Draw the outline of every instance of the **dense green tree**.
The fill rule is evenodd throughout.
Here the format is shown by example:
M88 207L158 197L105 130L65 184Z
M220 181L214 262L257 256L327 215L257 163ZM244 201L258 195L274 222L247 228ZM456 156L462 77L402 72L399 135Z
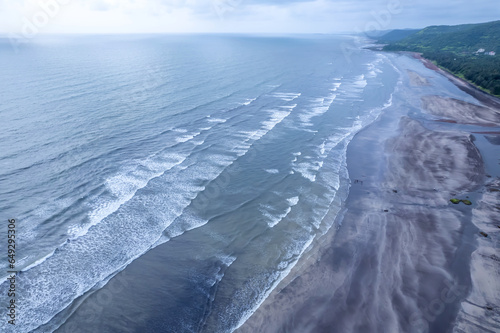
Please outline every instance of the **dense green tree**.
M500 95L500 55L488 55L487 52L493 51L500 54L500 21L486 23L451 26L431 26L406 36L400 33L391 35L386 39L380 36L380 42L387 42L391 37L394 41L383 48L388 51L409 51L422 53L425 58L432 60L440 66L457 75L466 79L494 95ZM396 36L401 36L400 40L394 40ZM486 52L476 52L483 48Z

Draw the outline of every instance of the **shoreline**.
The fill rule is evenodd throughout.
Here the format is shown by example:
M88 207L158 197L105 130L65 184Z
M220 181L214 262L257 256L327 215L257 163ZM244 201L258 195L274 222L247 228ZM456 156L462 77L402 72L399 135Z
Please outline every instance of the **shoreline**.
M332 209L326 217L327 222L333 222L331 229L313 242L286 277L270 289L255 286L256 292L267 291L266 297L238 329L234 332L340 332L451 332L455 326L470 332L469 322L481 323L482 316L470 304L482 304L484 292L491 294L496 282L474 284L478 277L474 275L484 263L484 255L475 256L481 222L477 211L483 196L486 163L481 156L472 133L488 131L490 135L500 129L487 129L487 124L497 120L487 116L492 109L460 100L464 94L453 87L453 93L449 93L452 84L407 55L390 55L390 60L401 77L391 103L376 120L356 134L347 149L350 190L340 212ZM185 262L180 254L199 246L199 254L203 253L201 240L212 234L200 228L193 232L191 241L178 238L152 250L131 264L88 298L56 332L68 332L84 323L90 329L101 324L131 332L137 331L137 322L145 330L161 330L167 322L162 321L165 310L178 312L180 308L168 308L168 299L180 299L179 305L198 305L204 319L216 313L207 302L206 293L198 293L200 299L182 298L186 288L198 288L204 280L192 279L194 270L176 287L165 278L173 273L171 267L190 267L191 259ZM215 267L222 278L235 259L216 256L196 259L207 269ZM189 328L170 320L168 329L178 331L206 331L208 326L204 320ZM237 303L216 284L210 284L215 296L232 304ZM128 317L111 324L102 313L114 315L128 313ZM451 204L450 198L471 199L473 206ZM132 296L141 304L147 304L148 308L136 308L128 301ZM492 304L500 304L493 299L480 309L489 312ZM84 322L90 312L99 320ZM489 258L498 258L490 253L496 249L488 243ZM103 300L109 301L104 311L100 306ZM487 137L477 135L479 141L488 141ZM212 320L225 320L224 315L219 315ZM135 285L136 277L142 277L141 284ZM436 117L448 118L444 123ZM180 265L173 264L178 256ZM486 229L490 236L495 230ZM463 318L458 325L455 318ZM455 114L446 113L453 108Z
M414 58L422 62L426 68L433 70L449 79L453 84L466 93L472 96L485 105L492 108L499 109L500 107L500 98L497 97L484 91L465 80L459 77L448 71L441 68L436 65L430 60L423 57L421 53L413 52L402 52L410 55Z
M297 271L278 287L253 315L235 332L357 332L361 331L410 332L466 332L471 330L470 318L474 318L476 326L482 318L471 309L468 297L472 294L476 303L499 287L497 282L486 279L489 284L477 284L479 266L484 265L478 258L476 241L480 236L476 210L482 198L486 177L482 156L473 142L472 132L457 131L456 124L468 124L467 119L456 118L441 124L445 131L428 130L423 124L427 122L439 123L428 110L453 109L459 107L483 114L498 109L490 98L480 100L487 108L465 102L457 104L453 99L436 98L427 100L425 119L408 118L409 106L400 101L377 121L362 130L351 142L348 149L348 164L350 179L363 179L364 185L352 184L346 204L346 213L338 232L327 236L317 250L319 256L304 260ZM408 74L408 93L425 85L427 80L415 73L414 80ZM456 196L472 198L474 210L451 204L449 200ZM446 77L459 88L467 93L474 92L462 82L450 79L451 74L425 66ZM488 298L488 305L500 300L500 296ZM490 259L492 252L498 252L498 241L496 247L489 245ZM482 308L493 313L490 305ZM488 125L473 123L483 128Z

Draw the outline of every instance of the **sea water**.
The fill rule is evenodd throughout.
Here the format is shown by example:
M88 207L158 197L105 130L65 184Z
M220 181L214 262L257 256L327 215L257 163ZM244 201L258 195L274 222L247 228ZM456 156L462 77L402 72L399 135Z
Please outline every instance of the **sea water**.
M106 327L106 331L230 332L243 323L322 234L334 227L334 219L348 194L350 181L346 167L346 148L353 136L390 104L399 76L387 56L362 48L364 41L356 37L323 35L274 36L220 35L120 35L112 36L43 36L13 49L8 39L0 39L0 112L2 127L0 134L0 210L3 215L1 253L7 253L7 218L17 219L15 269L17 273L16 326L8 324L5 304L9 304L8 259L0 260L1 332L53 331L64 326L89 294L104 287L114 276L154 250L162 249L162 261L148 266L140 275L156 289L155 296L138 298L124 292L105 304L111 308L120 302L123 310L88 320L82 332ZM140 320L132 314L140 309ZM118 319L128 315L128 322Z

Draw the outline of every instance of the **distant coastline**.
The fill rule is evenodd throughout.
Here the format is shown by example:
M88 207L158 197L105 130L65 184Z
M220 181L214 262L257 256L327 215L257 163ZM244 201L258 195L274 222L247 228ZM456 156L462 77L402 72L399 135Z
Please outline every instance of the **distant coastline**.
M459 77L445 68L440 67L435 64L430 60L423 57L422 53L416 52L412 52L402 51L401 53L409 55L416 59L420 60L426 67L435 71L441 74L446 77L460 89L465 92L473 96L480 101L488 106L495 108L500 108L500 98L496 97L497 96L491 94L470 82Z
M473 96L480 101L493 108L500 108L500 98L492 94L471 82L462 78L461 78L449 70L441 66L436 65L432 60L425 58L421 52L403 51L385 51L384 47L390 44L378 44L365 48L374 51L381 52L392 52L409 55L410 56L421 61L426 67L433 70L446 77L460 89L465 92Z
M449 73L482 91L498 98L500 97L500 20L476 24L465 24L450 26L445 25L431 26L418 30L393 30L376 38L376 43L380 45L376 50L398 52L398 51L419 53L422 58L429 59L426 63L431 63L438 66L443 71L441 74ZM495 106L500 103L497 98ZM461 90L464 85L460 84Z

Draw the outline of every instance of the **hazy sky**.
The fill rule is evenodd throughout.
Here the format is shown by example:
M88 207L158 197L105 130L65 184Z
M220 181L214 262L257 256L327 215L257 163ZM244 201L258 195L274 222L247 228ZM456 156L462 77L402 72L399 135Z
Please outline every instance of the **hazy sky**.
M392 0L302 0L283 1L275 0L25 0L0 0L0 33L32 34L45 33L121 33L164 32L232 32L307 33L316 32L323 33L361 31L377 29L416 28L439 24L453 24L486 22L500 19L500 6L497 0Z

